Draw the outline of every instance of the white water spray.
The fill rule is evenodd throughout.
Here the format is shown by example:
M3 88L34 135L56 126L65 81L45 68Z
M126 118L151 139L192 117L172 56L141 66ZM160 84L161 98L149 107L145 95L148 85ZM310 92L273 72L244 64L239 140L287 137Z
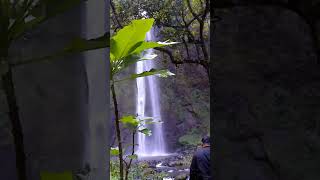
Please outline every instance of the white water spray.
M150 115L153 119L153 121L157 121L161 120L161 111L159 99L159 90L157 78L158 77L152 76L147 77L137 78L137 92L136 111L137 115L141 118L150 117ZM157 123L150 125L145 125L147 128L152 130L152 136L147 136L142 133L138 133L138 145L137 152L138 156L163 156L167 155L166 150L163 134L163 127L162 123ZM155 68L154 60L144 60L137 63L136 69L136 73L141 73L144 71L148 71L153 68ZM146 41L153 40L153 29L147 33ZM153 54L153 49L148 49L146 52L146 56Z

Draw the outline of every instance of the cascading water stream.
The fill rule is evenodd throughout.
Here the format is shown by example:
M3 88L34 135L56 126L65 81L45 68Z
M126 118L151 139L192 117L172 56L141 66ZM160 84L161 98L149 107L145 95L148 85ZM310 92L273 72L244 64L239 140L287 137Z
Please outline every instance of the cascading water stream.
M153 119L153 121L157 121L161 120L161 111L159 99L159 90L157 78L158 77L152 76L147 77L137 78L137 92L136 111L137 115L141 118L150 117L150 115ZM152 136L147 136L142 133L138 133L138 145L137 152L138 156L163 156L167 155L166 150L163 132L163 127L162 123L154 123L156 124L146 125L144 124L147 128L152 130ZM137 63L136 69L136 73L141 73L144 71L148 71L153 68L155 68L154 60L144 60ZM146 41L153 40L153 29L147 33ZM153 49L148 49L146 52L146 56L153 54Z

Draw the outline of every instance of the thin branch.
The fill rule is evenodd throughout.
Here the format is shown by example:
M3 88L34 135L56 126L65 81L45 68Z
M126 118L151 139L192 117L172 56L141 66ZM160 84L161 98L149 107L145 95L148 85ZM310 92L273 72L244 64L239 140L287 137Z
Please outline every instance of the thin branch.
M119 27L122 28L123 27L118 18L117 12L116 11L115 6L112 0L110 0L110 4L112 11L114 15L114 17Z
M190 0L186 0L187 2L188 9L189 9L194 18L196 18L198 21L199 22L202 20L198 17L200 16L196 14L192 8Z

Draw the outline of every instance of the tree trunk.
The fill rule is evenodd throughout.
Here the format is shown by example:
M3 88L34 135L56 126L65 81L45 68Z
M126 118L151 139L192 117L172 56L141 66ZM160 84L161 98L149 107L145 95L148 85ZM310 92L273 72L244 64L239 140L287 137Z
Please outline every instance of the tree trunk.
M6 96L7 105L9 110L8 115L11 123L12 129L11 129L13 137L15 149L16 157L16 161L17 175L19 180L27 180L26 171L26 159L24 149L24 144L22 127L21 122L19 117L19 113L17 104L16 97L14 90L14 85L12 77L12 68L8 63L8 48L3 47L2 46L0 51L1 71L2 88Z
M128 165L126 169L125 180L128 180L129 176L129 173L133 159L131 158ZM137 133L133 132L132 135L132 151L131 155L133 156L135 152L135 134Z
M119 152L119 156L120 172L120 180L123 180L124 178L124 174L123 169L124 171L123 164L123 152L121 138L121 133L119 121L119 116L118 105L117 101L116 94L114 86L114 84L112 81L111 88L113 101L114 105L115 119L116 131L118 143Z

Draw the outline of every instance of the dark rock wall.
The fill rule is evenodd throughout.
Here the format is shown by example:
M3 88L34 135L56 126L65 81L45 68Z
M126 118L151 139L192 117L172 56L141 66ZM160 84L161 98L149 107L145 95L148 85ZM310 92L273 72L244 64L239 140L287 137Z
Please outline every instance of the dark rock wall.
M214 74L213 85L212 124L213 130L214 175L216 180L315 180L320 176L320 124L319 120L320 94L319 76L316 50L310 27L305 20L292 11L280 7L264 6L245 6L215 10L217 15L222 19L216 23L212 40L213 74Z
M163 124L164 136L168 152L174 152L184 145L179 142L179 138L187 134L191 133L198 137L198 143L201 139L200 136L209 132L210 130L210 92L208 76L204 68L196 65L188 64L179 65L179 67L175 67L171 62L164 63L166 57L162 56L160 52L154 52L160 56L155 60L159 69L164 68L168 69L176 75L166 78L157 78L159 85L159 93L161 113ZM122 82L117 84L117 94L119 105L119 111L121 115L135 115L136 107L136 80ZM111 113L112 121L111 127L112 127L114 133L112 134L111 141L112 145L116 146L114 126L114 112ZM131 143L131 136L128 131L123 131L124 142ZM121 75L125 77L134 72L136 66L133 66ZM150 103L147 101L146 108L150 108ZM112 101L110 101L111 105L112 107Z

